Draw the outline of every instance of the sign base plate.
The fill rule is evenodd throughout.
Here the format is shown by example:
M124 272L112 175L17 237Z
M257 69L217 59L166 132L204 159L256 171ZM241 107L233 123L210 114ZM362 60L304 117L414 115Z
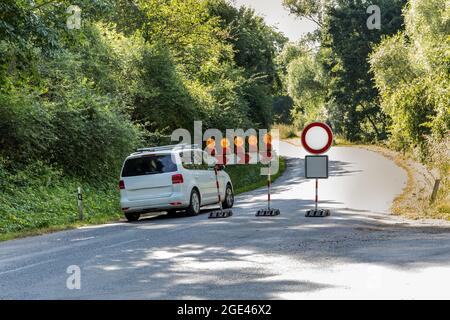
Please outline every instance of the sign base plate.
M327 217L331 215L331 214L330 210L326 209L320 209L314 210L316 209L311 209L306 211L305 217Z
M278 209L260 209L262 210L258 210L255 216L276 216L280 215L280 210Z
M221 210L210 211L208 218L210 219L223 218L227 218L232 216L233 214L232 210L228 209Z

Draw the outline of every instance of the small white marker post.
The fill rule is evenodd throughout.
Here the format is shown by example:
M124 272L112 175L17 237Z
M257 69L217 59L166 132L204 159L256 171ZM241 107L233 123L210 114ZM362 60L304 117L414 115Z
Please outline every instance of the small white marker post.
M82 220L84 219L83 214L83 205L82 188L80 187L78 187L77 192L78 212L79 210L79 220L83 221Z

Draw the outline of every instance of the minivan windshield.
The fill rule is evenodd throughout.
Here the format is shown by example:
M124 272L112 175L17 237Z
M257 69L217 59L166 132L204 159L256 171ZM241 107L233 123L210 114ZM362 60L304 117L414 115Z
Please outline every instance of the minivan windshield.
M173 172L177 171L177 166L171 154L167 154L163 155L147 155L137 158L133 158L129 159L125 162L124 167L122 173L122 177L127 177L147 175L165 173Z

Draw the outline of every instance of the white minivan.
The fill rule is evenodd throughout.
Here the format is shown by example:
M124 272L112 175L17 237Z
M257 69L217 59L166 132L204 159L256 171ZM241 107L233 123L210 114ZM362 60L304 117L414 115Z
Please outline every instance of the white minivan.
M218 196L214 166L215 159L195 145L177 145L160 147L140 149L126 158L122 168L119 185L120 191L120 205L128 221L137 221L143 213L166 211L171 214L184 209L189 215L199 215L201 207L213 204L218 204ZM218 174L219 188L224 208L231 208L234 203L234 195L232 182L228 174L223 170L223 166L215 165Z

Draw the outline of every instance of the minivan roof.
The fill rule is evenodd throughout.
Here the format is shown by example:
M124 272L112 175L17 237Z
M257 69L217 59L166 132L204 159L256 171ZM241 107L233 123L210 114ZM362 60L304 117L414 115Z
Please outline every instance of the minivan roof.
M199 148L187 148L181 149L175 148L171 150L167 150L147 151L141 151L135 152L131 154L127 157L127 159L134 158L151 155L166 155L170 154L175 153L179 154L180 152L199 151L204 151Z

